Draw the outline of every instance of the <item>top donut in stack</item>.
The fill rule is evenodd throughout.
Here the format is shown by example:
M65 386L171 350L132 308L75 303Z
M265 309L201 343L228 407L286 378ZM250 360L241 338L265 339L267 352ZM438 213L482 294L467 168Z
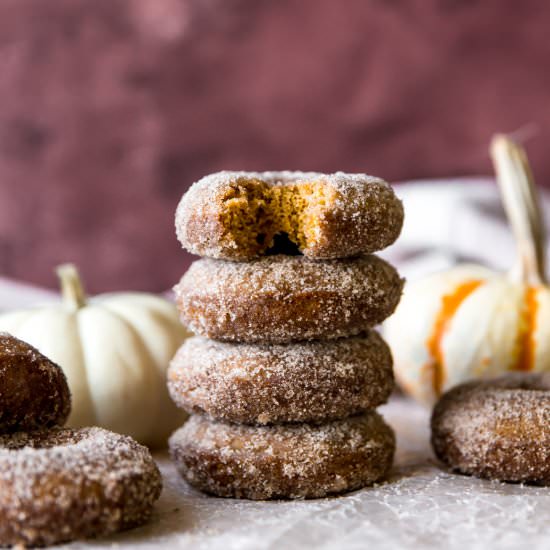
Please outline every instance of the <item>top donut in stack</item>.
M334 259L375 252L384 249L395 241L400 233L404 217L402 204L386 181L364 174L347 174L340 172L331 175L309 172L232 172L224 171L204 177L193 185L183 197L176 211L176 233L184 248L199 256L236 261L248 261L264 255L284 253L290 248L312 259Z
M184 323L197 334L219 340L253 343L286 343L305 340L328 339L357 335L379 323L392 313L401 295L402 281L393 267L371 253L392 244L400 233L403 221L403 207L390 186L383 180L362 174L331 174L292 172L221 172L201 179L183 196L176 213L176 231L181 244L193 253L208 257L194 263L175 288L179 309Z

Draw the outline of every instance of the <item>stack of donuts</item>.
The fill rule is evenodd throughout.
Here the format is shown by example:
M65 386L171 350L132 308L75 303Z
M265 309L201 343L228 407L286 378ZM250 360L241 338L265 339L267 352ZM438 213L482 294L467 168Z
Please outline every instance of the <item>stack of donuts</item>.
M149 518L154 503L160 495L162 485L160 473L148 450L130 438L97 427L76 429L62 428L70 412L71 398L65 376L60 368L29 345L5 333L0 333L0 546L46 546L77 539L110 534L142 523Z
M362 174L282 172L222 172L202 178L183 196L176 213L176 232L184 248L204 258L194 262L174 290L182 322L196 334L179 349L168 371L168 388L175 403L193 415L170 439L171 454L182 476L192 485L213 495L253 499L314 498L357 489L383 479L392 465L395 443L393 432L374 409L386 401L393 388L392 359L387 345L372 328L391 314L399 301L403 283L394 268L372 253L390 245L400 234L403 220L403 207L386 181Z

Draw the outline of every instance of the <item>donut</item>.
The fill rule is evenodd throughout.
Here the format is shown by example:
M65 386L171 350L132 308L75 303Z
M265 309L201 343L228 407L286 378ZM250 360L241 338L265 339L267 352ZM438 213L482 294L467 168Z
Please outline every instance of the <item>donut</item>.
M280 253L289 247L313 259L331 259L378 251L393 243L401 231L404 216L402 204L388 184L381 179L363 174L290 172L234 172L224 171L204 177L193 185L183 196L176 211L176 233L184 248L200 256L239 261L246 261L268 253Z
M168 386L173 402L190 413L205 413L215 419L238 423L262 425L276 423L299 422L320 422L343 418L372 409L386 402L393 388L392 360L389 348L376 332L372 331L363 336L327 341L316 341L287 344L245 344L221 342L199 337L187 339L172 361L168 371Z
M550 486L550 373L511 373L495 379L471 382L458 386L445 393L435 406L431 422L433 448L439 459L453 469L459 472L484 478L515 482L525 482Z
M246 263L204 259L194 262L174 289L182 322L197 334L211 338L227 341L279 343L313 339L329 339L357 335L382 321L393 312L400 298L403 283L395 269L382 259L371 255L336 260L314 261L302 256L275 255L263 257Z
M61 368L28 344L6 333L0 333L0 433L34 430L64 424L69 415L71 407L71 397L66 378Z
M316 498L350 491L373 484L386 476L391 468L395 447L394 432L375 411L321 425L293 424L256 427L215 421L200 415L192 416L183 427L176 431L169 440L170 453L182 477L191 485L206 493L222 497L246 498L254 500Z
M141 524L149 518L154 503L159 497L162 486L160 473L148 450L129 437L94 427L78 429L57 428L29 433L18 433L0 436L0 545L44 546L84 538L106 535Z

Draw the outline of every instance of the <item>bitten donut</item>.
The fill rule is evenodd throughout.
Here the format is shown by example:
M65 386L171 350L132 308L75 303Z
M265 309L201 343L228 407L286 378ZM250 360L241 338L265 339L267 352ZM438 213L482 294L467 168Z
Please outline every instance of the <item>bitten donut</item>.
M289 244L310 258L331 259L378 251L393 243L401 231L403 220L403 207L390 186L381 179L363 174L347 174L340 172L333 174L294 172L232 172L224 171L204 177L193 185L182 198L176 212L176 233L184 248L197 255L222 259L246 261L270 252L279 253Z
M32 430L64 424L70 412L71 404L71 397L65 376L61 368L40 353L30 345L6 333L0 333L0 433Z
M456 387L444 394L435 407L432 418L432 444L436 454L445 464L458 471L484 478L516 482L528 482L550 486L550 373L538 373L526 374L514 373L491 380L470 382Z
M40 546L56 544L76 539L106 535L141 524L149 518L154 502L158 499L162 487L161 476L148 450L127 436L119 435L100 428L66 429L57 428L50 431L5 435L0 437L0 545L25 545Z
M392 360L389 348L376 332L372 331L363 336L332 340L266 345L227 343L196 337L188 339L177 352L168 371L168 388L175 403L190 413L205 413L216 419L245 424L265 424L295 422L320 422L347 417L377 407L386 401L393 388Z
M182 321L196 334L225 341L277 343L314 339L329 339L356 335L379 323L392 313L401 295L402 281L394 268L382 259L372 255L337 260L313 261L303 256L278 255L265 257L246 263L204 259L194 262L175 288L176 300Z
M394 433L375 411L321 425L296 424L255 427L214 421L200 415L192 416L186 424L173 434L169 442L171 454L180 473L190 484L207 493L223 497L246 498L256 500L284 498L317 498L353 490L372 484L386 476L391 467L395 446Z

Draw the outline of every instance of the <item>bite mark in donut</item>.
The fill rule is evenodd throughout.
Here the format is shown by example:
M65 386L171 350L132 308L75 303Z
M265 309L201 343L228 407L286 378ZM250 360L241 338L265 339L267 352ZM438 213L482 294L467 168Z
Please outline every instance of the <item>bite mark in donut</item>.
M321 220L331 215L326 206L334 203L338 197L337 192L318 181L304 181L293 184L268 186L263 180L253 178L249 179L242 177L229 187L222 199L223 208L220 213L220 218L224 231L222 246L226 246L230 243L240 249L245 256L255 257L268 252L272 254L282 253L281 246L276 240L276 236L284 234L293 245L299 250L322 247L324 236L320 230Z

